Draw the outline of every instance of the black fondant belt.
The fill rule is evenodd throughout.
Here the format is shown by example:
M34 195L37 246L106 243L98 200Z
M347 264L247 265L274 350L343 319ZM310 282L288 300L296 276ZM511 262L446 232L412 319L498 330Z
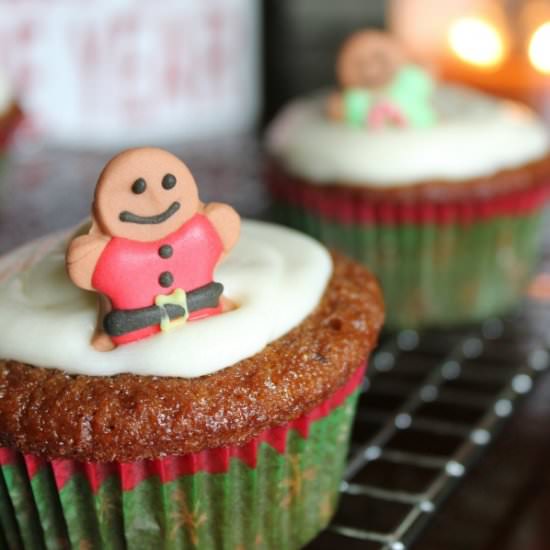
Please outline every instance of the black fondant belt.
M105 332L110 336L114 337L121 336L145 328L157 325L164 331L186 322L189 316L193 312L208 308L214 308L218 306L220 297L223 292L223 284L214 282L185 293L182 289L177 289L169 295L157 295L154 305L142 308L132 309L116 309L109 312L104 318L103 325Z

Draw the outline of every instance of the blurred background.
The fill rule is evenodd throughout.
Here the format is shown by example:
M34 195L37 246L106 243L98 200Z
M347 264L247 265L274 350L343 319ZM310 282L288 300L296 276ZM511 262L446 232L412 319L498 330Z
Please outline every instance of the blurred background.
M292 97L334 84L334 63L339 45L348 34L363 27L389 28L398 35L414 58L427 65L441 78L465 82L496 94L517 98L531 105L550 121L549 83L550 79L550 0L338 0L203 0L167 0L158 5L136 0L97 0L83 4L62 0L46 3L29 0L0 0L0 148L11 151L1 162L12 167L0 189L0 193L12 193L12 205L0 217L0 251L32 237L35 232L66 226L84 217L98 171L113 152L130 145L151 144L168 147L184 157L205 187L205 198L231 198L245 215L260 215L265 209L265 196L255 182L261 166L261 132L283 104ZM32 228L10 213L19 207L36 214ZM59 213L55 193L64 198L66 208ZM73 190L81 186L81 194L65 194L66 180ZM32 195L16 193L23 189L32 189ZM235 189L247 190L233 197Z
M96 0L83 5L61 0L46 4L29 0L0 0L0 99L12 92L26 115L19 136L77 148L119 147L121 143L162 142L204 139L246 133L266 123L283 103L295 95L333 84L334 62L338 46L350 32L365 27L390 27L419 61L426 64L443 78L464 81L495 93L525 100L545 112L550 65L550 7L547 0L397 0L385 2L381 0L264 0L207 0L199 2L169 0L157 6L145 2Z
M444 79L467 83L491 93L527 102L550 123L550 0L266 0L166 0L156 3L139 0L92 0L86 3L63 0L0 0L0 253L48 231L74 225L89 213L90 200L98 173L110 155L125 146L142 144L166 146L187 161L201 186L202 199L232 202L243 215L264 217L269 205L262 184L262 131L282 105L294 96L334 84L334 61L340 44L350 32L366 27L388 28L398 35L414 57ZM550 385L547 379L527 401L498 442L439 511L413 548L434 550L465 549L536 550L550 548L547 516L550 506L547 434L550 430Z

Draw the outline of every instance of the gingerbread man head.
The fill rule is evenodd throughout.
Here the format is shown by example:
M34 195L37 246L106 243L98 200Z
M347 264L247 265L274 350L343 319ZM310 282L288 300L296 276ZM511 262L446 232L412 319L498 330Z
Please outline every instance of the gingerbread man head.
M93 208L93 217L102 233L115 237L121 237L138 241L155 241L174 231L195 214L200 206L197 188L194 178L184 163L172 154L164 150L155 148L138 148L124 151L113 158L105 167L97 183Z
M369 30L355 33L345 41L338 55L336 70L338 79L342 88L379 88L389 83L405 62L405 56L398 42L385 32Z

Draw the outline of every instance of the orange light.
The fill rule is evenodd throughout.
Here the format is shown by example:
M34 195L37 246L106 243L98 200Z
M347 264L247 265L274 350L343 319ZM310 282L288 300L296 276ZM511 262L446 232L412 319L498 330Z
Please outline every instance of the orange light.
M455 21L450 27L448 36L449 44L454 53L462 60L468 63L481 67L489 68L498 66L503 62L506 52L503 35L498 30L492 23L479 17L464 17Z
M528 48L529 58L535 69L544 74L550 74L550 21L539 26L531 37Z

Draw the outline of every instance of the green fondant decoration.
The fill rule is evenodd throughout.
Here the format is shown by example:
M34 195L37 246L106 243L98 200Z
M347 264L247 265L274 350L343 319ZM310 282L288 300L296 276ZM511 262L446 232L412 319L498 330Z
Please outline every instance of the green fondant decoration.
M344 467L351 427L358 395L358 390L326 417L311 424L309 436L304 440L294 429L289 432L286 453L281 455L266 443L260 445L257 468L251 468L238 459L232 458L228 472L219 474L199 473L184 476L164 484L156 477L148 478L129 491L122 491L117 476L108 477L94 495L83 473L76 473L58 493L52 471L46 463L30 481L23 462L3 465L0 469L0 525L10 549L85 550L143 550L153 548L168 550L252 550L257 549L298 550L328 524L337 504L339 485Z
M388 96L400 109L407 121L408 125L415 127L429 127L436 123L436 115L431 100L434 88L434 83L432 78L427 71L417 66L412 65L408 65L400 70L388 91Z
M384 91L375 93L370 90L358 88L346 89L343 94L345 121L348 125L355 127L366 127L371 111L383 102L387 102L394 107L403 115L406 125L414 127L429 127L435 124L437 120L436 114L431 100L434 89L434 81L428 72L420 67L413 65L407 65L400 69L393 80Z
M507 312L518 304L536 266L544 212L542 208L528 215L498 217L473 223L425 224L376 225L356 223L343 223L325 218L299 207L278 203L274 208L275 220L310 234L326 244L356 258L375 272L383 287L387 313L385 327L391 329L431 326L449 326L476 321Z
M345 122L351 126L358 127L364 127L373 103L372 93L364 89L353 88L344 91Z

